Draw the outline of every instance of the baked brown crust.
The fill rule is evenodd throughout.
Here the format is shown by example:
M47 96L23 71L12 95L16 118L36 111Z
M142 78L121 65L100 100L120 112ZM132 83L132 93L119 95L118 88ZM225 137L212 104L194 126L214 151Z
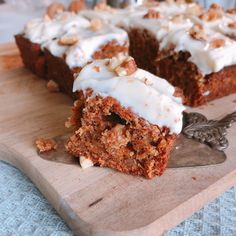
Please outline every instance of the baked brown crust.
M166 167L168 159L169 153L176 138L176 134L170 134L168 127L161 128L148 122L134 114L132 111L121 106L117 100L111 97L102 98L98 96L88 99L90 92L79 101L84 103L83 108L83 112L81 112L81 106L75 106L73 120L76 121L81 120L81 122L74 122L76 125L75 135L71 136L66 146L68 152L77 157L82 156L91 160L96 165L112 168L125 173L143 176L150 179L157 175L158 176L162 175Z
M34 43L33 43L22 35L23 34L17 34L19 35L15 35L15 40L20 52L24 65L35 74L39 76L39 77L46 78L46 73L47 71L45 57L44 53L41 49L41 48L40 44Z
M53 55L46 49L42 52L40 45L33 43L20 34L15 36L16 42L21 54L22 59L25 66L29 69L35 74L41 77L46 79L55 81L58 85L61 92L65 93L74 99L76 99L76 95L72 91L74 79L74 74L79 73L82 68L80 67L70 69L63 58L57 57ZM108 43L100 47L93 55L93 59L99 59L110 58L120 53L128 53L128 41L123 45L119 45L117 41L113 40Z
M131 28L127 31L129 37L130 43L129 51L130 55L134 58L138 67L148 71L154 74L156 73L156 67L155 62L159 49L159 43L154 36L145 29Z
M179 52L173 52L170 48L170 50L164 51L159 54L159 58L156 62L156 74L164 78L168 81L173 85L178 87L182 89L185 97L184 104L195 107L196 106L202 105L217 98L219 98L236 92L236 65L225 67L221 71L204 76L202 74L198 69L196 65L188 60L190 53L181 51Z

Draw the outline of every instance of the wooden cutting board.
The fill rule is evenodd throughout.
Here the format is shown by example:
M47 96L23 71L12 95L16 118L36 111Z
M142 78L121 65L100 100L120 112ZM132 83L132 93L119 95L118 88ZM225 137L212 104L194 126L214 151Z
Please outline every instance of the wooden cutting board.
M53 94L48 92L45 86L45 81L39 79L23 67L20 61L18 52L14 45L0 45L0 151L0 159L13 164L24 172L31 179L77 235L97 235L101 236L114 235L161 235L201 208L205 204L236 183L236 125L231 128L228 135L230 145L226 152L228 158L226 162L221 165L190 168L168 169L162 177L157 177L152 180L126 175L109 169L96 167L83 170L78 166L47 161L40 158L37 154L34 142L37 137L53 137L69 132L64 127L64 122L68 116L72 101L64 95L59 93ZM209 118L218 118L236 110L236 94L214 101L208 105L194 110L201 112Z

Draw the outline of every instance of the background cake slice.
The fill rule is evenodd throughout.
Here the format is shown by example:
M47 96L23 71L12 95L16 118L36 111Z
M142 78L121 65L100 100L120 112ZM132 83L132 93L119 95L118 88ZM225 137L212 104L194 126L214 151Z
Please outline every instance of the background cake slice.
M83 159L89 159L95 165L112 168L125 173L144 176L150 178L162 174L166 167L169 153L177 136L181 132L182 126L182 112L184 108L181 103L181 98L174 97L175 88L166 81L147 72L136 67L134 60L130 57L119 57L105 60L97 60L83 68L74 83L74 91L79 92L79 99L75 104L73 110L73 114L69 121L70 124L75 125L76 129L75 134L73 134L67 144L67 150L72 154Z
M160 45L159 57L156 63L157 74L167 79L172 85L177 86L183 90L186 99L185 103L192 106L196 106L204 104L207 102L230 94L236 92L236 41L229 38L200 24L196 24L190 28L175 31L165 36Z

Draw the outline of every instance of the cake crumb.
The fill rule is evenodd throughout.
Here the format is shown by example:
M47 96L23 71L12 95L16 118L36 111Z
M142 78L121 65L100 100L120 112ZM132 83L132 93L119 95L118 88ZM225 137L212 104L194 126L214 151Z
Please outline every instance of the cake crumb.
M54 93L55 92L59 92L60 91L59 88L58 84L54 81L53 80L49 80L47 84L47 87L48 91Z
M57 146L57 144L54 139L48 139L42 138L38 138L35 142L37 148L40 154L41 153L47 152L49 151L56 150Z

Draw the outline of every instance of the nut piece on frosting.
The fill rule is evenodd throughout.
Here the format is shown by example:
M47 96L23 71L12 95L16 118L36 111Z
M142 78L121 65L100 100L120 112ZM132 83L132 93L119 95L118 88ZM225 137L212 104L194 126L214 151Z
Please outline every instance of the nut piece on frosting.
M200 15L199 18L205 21L212 21L222 18L223 14L223 10L221 6L215 3L213 4L212 4L207 12Z
M80 156L80 160L79 158L80 162L80 164L83 169L90 167L94 165L92 161L90 159L83 157L85 156Z
M236 21L232 22L231 21L228 25L228 27L232 28L236 28Z
M61 45L67 46L71 46L77 43L79 39L78 35L74 34L70 34L72 35L64 35L58 40L58 44Z
M85 5L84 0L73 0L70 4L68 8L68 10L75 13L79 13L81 10L85 8Z
M116 57L114 57L109 60L107 65L109 69L113 71L119 76L128 76L132 74L137 70L137 66L135 62L134 58L125 55L121 53Z
M203 26L200 24L196 24L190 28L189 33L191 37L197 40L201 40L206 41L207 39L208 38Z
M37 148L39 152L40 153L47 152L49 151L56 150L57 146L57 142L56 144L55 140L52 139L38 138L35 142Z
M236 14L236 8L231 8L233 9L229 9L228 8L227 13L232 14Z
M149 9L147 13L142 17L145 19L157 19L161 17L161 16L160 12L157 11L153 9Z
M60 91L59 88L58 84L54 81L53 80L49 80L46 86L47 86L47 89L50 90L48 91L53 93L54 92L59 92Z
M64 9L65 9L63 4L56 2L54 2L50 4L47 9L46 13L49 17L49 18L53 19L55 15L59 13L64 11Z
M182 14L176 14L178 15L174 15L171 19L171 21L178 24L178 23L182 23L184 19L184 15Z
M102 2L96 4L94 8L95 11L105 11L112 12L115 10L113 9L108 5L107 6L106 2L102 1Z
M102 23L101 19L97 18L93 18L95 19L92 19L90 23L91 23L90 28L91 26L91 30L95 32L102 28Z
M211 47L214 48L219 48L224 46L225 44L225 40L223 39L214 39L214 40L210 42Z

